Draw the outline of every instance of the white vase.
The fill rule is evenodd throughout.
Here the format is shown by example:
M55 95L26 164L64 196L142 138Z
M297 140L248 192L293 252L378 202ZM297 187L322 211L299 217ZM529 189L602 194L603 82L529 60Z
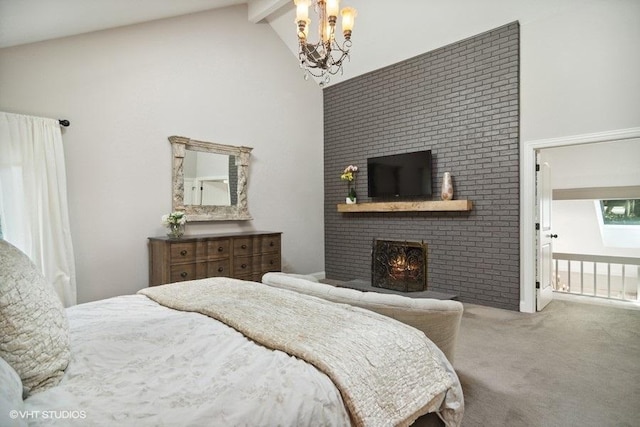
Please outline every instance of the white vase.
M445 172L444 175L443 179L441 195L441 199L444 201L452 200L453 198L453 186L451 176L449 172Z
M356 204L357 200L356 198L350 199L352 198L347 197L346 200L346 204Z

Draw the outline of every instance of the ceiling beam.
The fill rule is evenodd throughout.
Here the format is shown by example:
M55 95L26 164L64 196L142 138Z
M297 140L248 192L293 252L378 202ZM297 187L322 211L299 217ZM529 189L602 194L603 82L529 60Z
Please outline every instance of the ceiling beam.
M636 199L640 198L640 186L619 186L615 187L601 187L581 188L559 189L553 189L552 200L572 200L623 199Z

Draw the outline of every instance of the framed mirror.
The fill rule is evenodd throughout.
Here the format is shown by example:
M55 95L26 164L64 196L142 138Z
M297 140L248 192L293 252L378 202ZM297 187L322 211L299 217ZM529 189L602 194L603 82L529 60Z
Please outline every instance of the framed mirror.
M247 180L251 147L227 145L195 140L180 136L170 136L169 140L172 146L173 159L172 174L172 209L186 212L188 221L239 220L248 220L253 219L248 211Z

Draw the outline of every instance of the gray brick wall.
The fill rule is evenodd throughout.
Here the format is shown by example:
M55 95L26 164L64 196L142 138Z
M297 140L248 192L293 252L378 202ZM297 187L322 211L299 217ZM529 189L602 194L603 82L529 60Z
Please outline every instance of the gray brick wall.
M238 168L236 164L236 157L231 155L229 157L228 170L229 168L229 180L230 202L232 206L237 205L237 201L238 195L237 196L238 184Z
M519 310L519 24L515 22L496 29L326 88L324 92L325 232L325 268L328 278L342 280L360 279L370 280L372 240L377 237L425 241L428 245L428 290L457 293L462 301L515 310ZM469 199L475 204L471 212L431 213L427 212L377 213L337 213L335 204L344 202L348 186L338 177L349 163L360 167L356 185L359 202L371 201L367 196L367 157L432 149L433 163L433 199L438 201L444 172L450 172L453 178L455 199Z

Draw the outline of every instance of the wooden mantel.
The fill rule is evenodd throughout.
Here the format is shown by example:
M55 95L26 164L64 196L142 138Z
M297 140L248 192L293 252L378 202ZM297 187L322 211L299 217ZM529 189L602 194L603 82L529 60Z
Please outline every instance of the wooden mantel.
M468 200L452 200L450 201L408 201L386 202L371 202L351 204L337 204L337 212L412 212L424 211L431 212L454 211L471 211L473 203Z

